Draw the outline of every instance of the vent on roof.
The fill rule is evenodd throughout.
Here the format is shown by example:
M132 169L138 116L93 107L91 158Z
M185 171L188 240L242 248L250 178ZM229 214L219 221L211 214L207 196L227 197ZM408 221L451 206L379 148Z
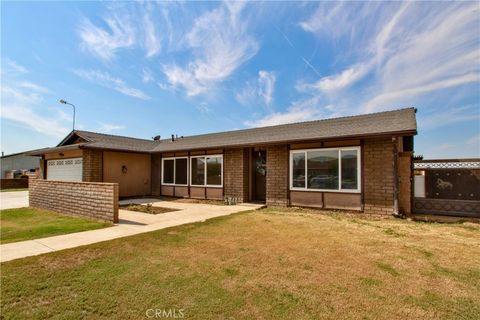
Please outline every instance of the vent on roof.
M156 136L151 138L155 141L159 141L161 138L161 136L159 135Z

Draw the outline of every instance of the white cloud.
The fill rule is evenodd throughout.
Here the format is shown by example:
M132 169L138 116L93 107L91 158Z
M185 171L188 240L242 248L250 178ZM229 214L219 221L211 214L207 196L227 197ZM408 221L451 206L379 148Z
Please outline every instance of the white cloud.
M35 84L29 82L32 86L28 87L20 85L13 81L9 81L9 84L1 86L2 106L0 115L2 119L9 120L34 130L42 134L56 138L60 138L66 135L71 130L64 125L65 121L61 111L46 107L43 96L45 92L44 88ZM42 89L36 90L37 87Z
M109 133L113 131L123 130L127 127L123 125L117 125L109 123L105 123L98 121L97 122L99 125L98 130L97 128L98 132Z
M273 112L257 120L246 121L244 124L249 127L261 127L298 122L305 121L309 121L324 118L327 113L331 114L331 106L324 107L322 108L318 106L320 102L316 96L305 101L295 102L284 112Z
M27 68L8 58L2 58L2 74L7 73L23 74L28 73L28 72Z
M139 89L133 88L128 86L122 79L114 77L107 73L96 70L76 70L73 72L82 78L87 80L93 83L112 89L125 95L145 100L149 99L151 98Z
M201 103L196 107L198 111L199 110L202 113L208 113L212 110L211 109L206 102L203 102Z
M142 82L147 83L154 81L154 78L152 73L149 69L145 69L145 67L142 72L143 72L142 77Z
M340 73L324 77L313 83L300 85L298 89L309 89L311 93L328 98L337 104L340 98L353 108L361 105L360 112L371 112L403 105L407 102L416 101L430 93L463 86L480 81L480 57L478 31L480 20L480 9L476 3L450 3L442 5L424 2L382 3L370 3L322 3L310 18L300 23L300 27L321 37L325 36L332 37L344 49L337 59L336 64L346 61L350 64ZM360 96L357 92L349 91L350 86L368 75L369 82Z
M262 70L260 71L259 72L259 78L258 80L260 84L259 95L263 97L265 105L270 106L272 102L273 98L274 88L276 77L274 73L263 70Z
M212 88L215 84L229 77L237 68L256 54L258 46L255 40L247 34L247 22L241 14L245 3L236 2L232 3L224 3L219 7L207 12L195 20L192 29L186 36L186 46L193 51L193 59L186 66L182 67L175 64L164 64L163 69L168 81L172 86L184 88L188 96L194 96L205 92Z
M130 21L130 17L126 15L120 16L114 14L103 19L108 27L106 29L94 25L89 19L85 18L81 24L78 32L82 42L82 47L101 59L108 60L113 58L118 50L124 48L132 48L135 44L136 38L134 29Z
M469 121L480 121L480 114L476 106L468 105L469 106L453 107L442 111L438 110L434 110L431 112L418 116L418 122L422 128L429 129L435 128L447 125L454 123Z
M266 70L260 70L258 73L258 77L255 82L247 82L246 86L239 92L236 93L236 97L237 101L243 105L248 106L255 106L259 104L258 101L261 99L265 106L270 107L272 103L275 88L276 76L274 72L264 71Z
M146 10L143 20L145 36L144 44L146 52L146 57L150 57L154 56L160 52L161 48L161 41L157 33L156 28L152 20L151 14L150 10Z

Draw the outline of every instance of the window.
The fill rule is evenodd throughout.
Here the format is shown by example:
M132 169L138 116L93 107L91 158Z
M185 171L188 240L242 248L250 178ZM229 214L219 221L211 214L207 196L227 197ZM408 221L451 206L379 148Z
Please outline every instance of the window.
M333 191L360 192L360 159L359 155L360 151L360 147L349 147L347 148L300 150L291 151L290 162L290 188L294 190Z
M166 158L162 159L162 184L169 185L188 185L188 157L181 157L179 158Z
M199 156L191 157L191 185L196 186L215 186L219 187L223 185L223 156L219 155L212 156Z

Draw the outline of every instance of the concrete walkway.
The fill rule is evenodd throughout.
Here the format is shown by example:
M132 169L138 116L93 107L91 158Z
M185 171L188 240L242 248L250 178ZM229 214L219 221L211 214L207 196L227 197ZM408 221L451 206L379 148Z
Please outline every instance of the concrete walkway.
M138 212L119 210L120 222L112 227L96 230L87 231L32 240L18 242L0 245L0 262L3 262L25 257L96 243L147 232L180 225L207 220L216 217L228 215L242 211L259 209L263 205L255 204L243 204L232 206L220 206L216 205L183 203L170 201L160 201L157 199L140 199L123 201L120 203L151 203L155 206L177 209L180 211L169 212L162 214L154 215Z
M6 209L17 208L28 207L29 203L29 195L28 191L3 191L5 192L0 192L0 209L2 210Z

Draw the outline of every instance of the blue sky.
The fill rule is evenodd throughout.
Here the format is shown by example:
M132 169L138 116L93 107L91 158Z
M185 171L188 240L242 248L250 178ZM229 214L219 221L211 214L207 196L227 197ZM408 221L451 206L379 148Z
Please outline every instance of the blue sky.
M171 134L188 135L373 112L412 106L417 107L418 129L415 145L416 153L431 158L480 157L480 11L478 3L384 2L363 3L359 2L160 2L1 2L1 148L6 154L55 145L71 130L71 108L57 102L61 98L77 105L77 129L89 130L149 139L158 134L166 137Z

